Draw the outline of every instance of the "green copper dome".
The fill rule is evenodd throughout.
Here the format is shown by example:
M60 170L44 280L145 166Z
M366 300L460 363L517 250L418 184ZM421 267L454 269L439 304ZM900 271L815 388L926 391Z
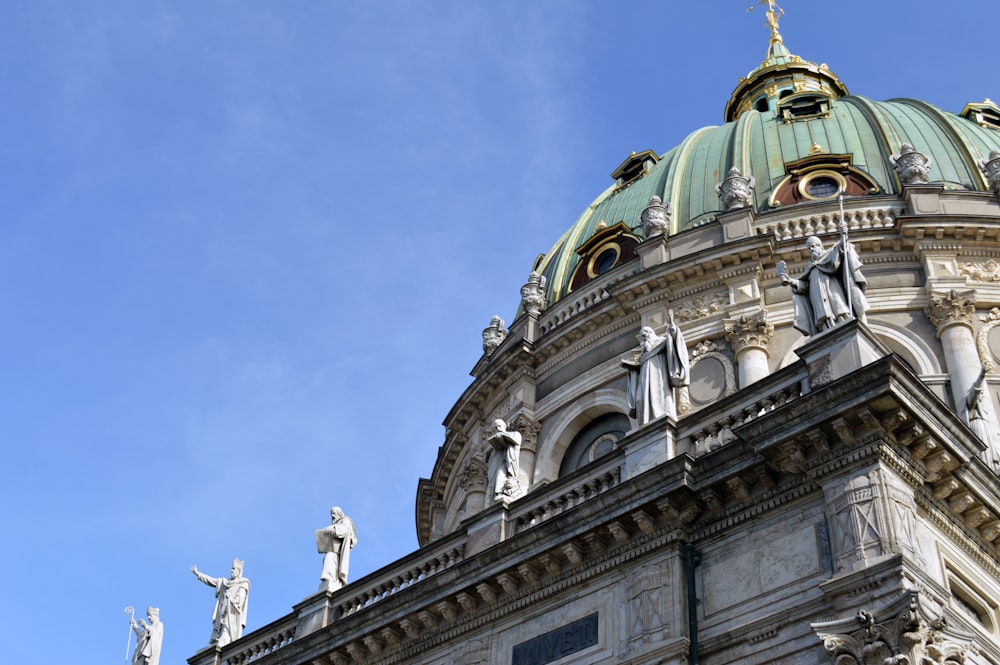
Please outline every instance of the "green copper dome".
M547 279L547 301L550 306L581 285L580 266L605 234L615 231L629 235L633 245L645 239L639 217L655 195L670 206L669 236L713 221L724 208L716 189L734 166L744 177L752 176L755 182L749 206L757 216L806 201L791 201L784 192L795 169L819 168L825 158L846 175L838 180L849 179L846 196L899 196L903 186L893 166L892 157L904 151L904 143L932 160L928 180L949 188L989 191L978 162L1000 147L1000 128L976 120L973 113L952 114L915 99L895 99L881 102L847 94L847 88L823 65L817 66L788 53L773 27L767 60L740 82L726 108L726 124L694 131L678 146L659 156L649 152L631 156L613 175L617 183L597 197L535 267ZM622 255L618 264L631 257Z

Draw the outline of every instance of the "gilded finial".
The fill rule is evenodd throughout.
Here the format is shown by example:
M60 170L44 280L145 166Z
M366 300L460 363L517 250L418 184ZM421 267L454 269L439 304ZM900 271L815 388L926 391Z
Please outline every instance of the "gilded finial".
M760 5L768 5L768 11L766 12L767 22L771 31L770 44L775 44L782 43L782 38L779 32L778 23L778 19L785 13L777 4L776 0L759 0L756 4L750 6L747 10L748 13Z

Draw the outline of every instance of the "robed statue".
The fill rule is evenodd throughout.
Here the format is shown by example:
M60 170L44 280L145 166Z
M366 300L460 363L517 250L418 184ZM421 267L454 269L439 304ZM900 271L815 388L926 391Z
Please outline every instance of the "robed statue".
M334 591L346 585L349 569L350 551L356 544L358 539L356 530L352 520L346 516L340 507L334 506L331 510L331 524L315 532L317 551L324 555L319 589Z
M630 417L634 418L641 427L653 420L665 416L676 418L676 402L673 390L690 384L688 351L679 327L674 323L672 310L666 336L658 336L650 326L643 326L638 335L640 345L630 358L622 359L620 363L628 369L627 386L627 405Z
M200 572L195 565L190 568L192 572L202 583L215 588L216 603L212 615L213 629L209 644L222 647L240 638L246 625L247 605L250 581L242 576L244 562L237 558L233 561L230 578L214 578Z
M147 611L147 620L140 619L137 623L134 618L130 618L130 624L137 637L137 642L132 661L133 665L158 665L161 651L163 636L163 626L159 618L159 608L148 606Z
M805 335L811 336L832 328L853 318L865 322L868 303L864 293L868 283L860 269L862 264L854 246L847 242L846 227L842 222L840 240L829 249L825 249L821 240L815 236L809 237L805 243L810 255L810 260L803 273L796 279L787 274L784 261L778 262L777 273L783 284L791 286L793 295L794 327Z
M493 422L493 432L487 439L492 449L489 456L489 469L493 487L494 501L514 500L523 494L519 477L519 460L522 437L521 433L507 429L506 421L496 418Z

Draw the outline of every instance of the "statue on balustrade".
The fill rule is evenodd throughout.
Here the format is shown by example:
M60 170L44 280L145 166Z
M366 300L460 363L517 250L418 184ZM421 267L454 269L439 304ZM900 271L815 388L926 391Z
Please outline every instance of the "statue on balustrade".
M346 585L349 568L350 551L356 544L358 539L357 534L353 521L345 515L341 507L333 506L331 510L331 524L315 532L317 551L324 555L319 591L325 590L334 591Z
M233 561L230 578L214 578L200 572L195 565L191 567L191 571L202 583L215 588L216 603L212 614L213 628L209 644L222 647L240 638L246 625L247 605L250 583L243 575L244 562L237 558Z
M134 617L130 618L130 624L137 637L137 642L132 661L134 665L158 665L160 657L163 635L163 625L159 619L159 608L148 606L147 611L147 621L140 619L137 624Z
M493 480L494 496L494 501L508 501L518 498L523 494L519 477L519 458L522 439L520 432L508 430L505 420L497 419L492 422L494 431L487 439L492 448L488 463L490 476Z
M868 303L864 292L868 284L860 269L862 264L854 246L847 242L846 227L842 222L840 226L841 237L833 247L824 250L822 241L816 236L809 237L805 243L811 258L805 270L799 278L792 278L787 274L784 260L778 263L777 273L783 284L791 286L793 294L794 327L804 334L811 336L832 328L853 318L865 322Z
M643 326L638 335L640 346L630 358L622 359L621 364L628 369L627 384L627 402L629 416L637 420L639 428L662 416L677 417L674 389L689 385L690 380L688 351L683 337L670 311L666 336L658 336L650 326Z

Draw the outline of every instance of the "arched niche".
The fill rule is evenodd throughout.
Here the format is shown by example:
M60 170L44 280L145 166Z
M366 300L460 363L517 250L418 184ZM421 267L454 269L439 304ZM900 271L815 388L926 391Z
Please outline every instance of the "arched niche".
M553 417L546 419L545 426L539 436L532 484L557 480L562 462L570 446L581 432L593 421L607 414L624 414L627 410L625 394L621 390L601 389L589 393L574 402Z

